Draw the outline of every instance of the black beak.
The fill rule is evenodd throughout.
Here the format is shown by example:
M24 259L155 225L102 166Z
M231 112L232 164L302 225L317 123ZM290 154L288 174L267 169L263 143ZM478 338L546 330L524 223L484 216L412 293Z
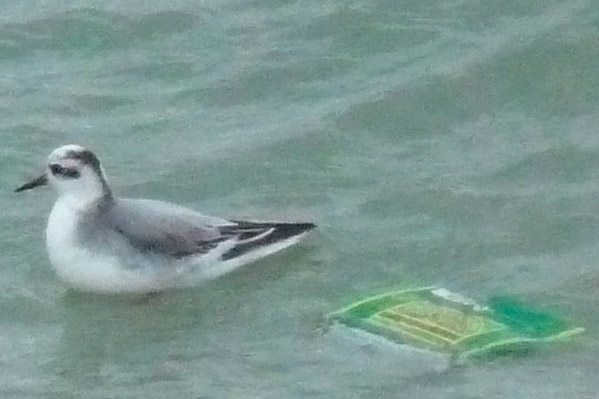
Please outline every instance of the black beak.
M37 178L19 187L15 190L15 193L35 188L36 187L46 185L48 182L47 178L45 174L43 174Z

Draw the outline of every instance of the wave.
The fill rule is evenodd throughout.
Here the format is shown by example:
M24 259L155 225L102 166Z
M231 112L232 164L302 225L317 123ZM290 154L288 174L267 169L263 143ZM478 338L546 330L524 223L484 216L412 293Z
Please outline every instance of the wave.
M182 32L195 26L199 23L199 19L196 15L180 11L164 11L146 15L137 19L131 18L121 14L90 9L81 9L57 14L50 17L21 23L11 23L0 25L0 59L8 59L30 55L39 50L55 50L83 52L94 52L103 50L124 48L137 44L141 41L150 41L163 36Z

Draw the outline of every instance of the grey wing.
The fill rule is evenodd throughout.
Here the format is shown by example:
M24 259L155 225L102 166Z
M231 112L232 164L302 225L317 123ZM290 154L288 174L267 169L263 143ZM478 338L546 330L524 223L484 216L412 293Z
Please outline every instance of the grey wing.
M120 199L107 211L105 220L108 224L110 229L121 235L134 247L138 249L177 258L181 258L186 256L205 253L216 247L220 243L235 237L234 233L221 230L223 226L227 226L232 223L225 220L204 215L189 209L159 201L145 200Z
M229 220L207 216L183 207L159 201L120 199L108 210L106 219L111 229L124 237L136 248L177 258L206 253L215 248L226 241L230 244L222 248L224 252L219 256L223 260L230 260L263 247L267 247L300 235L316 227L313 223L258 222L252 221Z

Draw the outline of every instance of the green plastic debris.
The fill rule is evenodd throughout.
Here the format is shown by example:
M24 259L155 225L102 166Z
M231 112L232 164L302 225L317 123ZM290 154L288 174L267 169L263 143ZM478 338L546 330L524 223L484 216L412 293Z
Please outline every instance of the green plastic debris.
M458 294L452 293L443 288L428 287L388 293L364 299L330 315L334 319L345 325L384 337L394 342L452 354L462 358L495 354L516 353L532 349L538 344L566 338L584 331L583 327L574 327L561 318L537 310L526 304L507 297L495 298L489 301L488 306L483 307Z

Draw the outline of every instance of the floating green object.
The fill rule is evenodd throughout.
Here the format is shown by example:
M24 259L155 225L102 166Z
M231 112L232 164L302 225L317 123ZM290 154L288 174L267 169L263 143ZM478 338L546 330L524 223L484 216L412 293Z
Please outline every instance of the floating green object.
M453 354L462 357L518 352L533 347L537 344L562 339L583 332L583 328L571 326L568 322L545 312L539 311L521 302L508 298L495 298L489 301L489 305L483 308L470 300L441 288L428 287L416 289L394 292L364 299L332 314L332 318L348 326L382 336L394 342Z

